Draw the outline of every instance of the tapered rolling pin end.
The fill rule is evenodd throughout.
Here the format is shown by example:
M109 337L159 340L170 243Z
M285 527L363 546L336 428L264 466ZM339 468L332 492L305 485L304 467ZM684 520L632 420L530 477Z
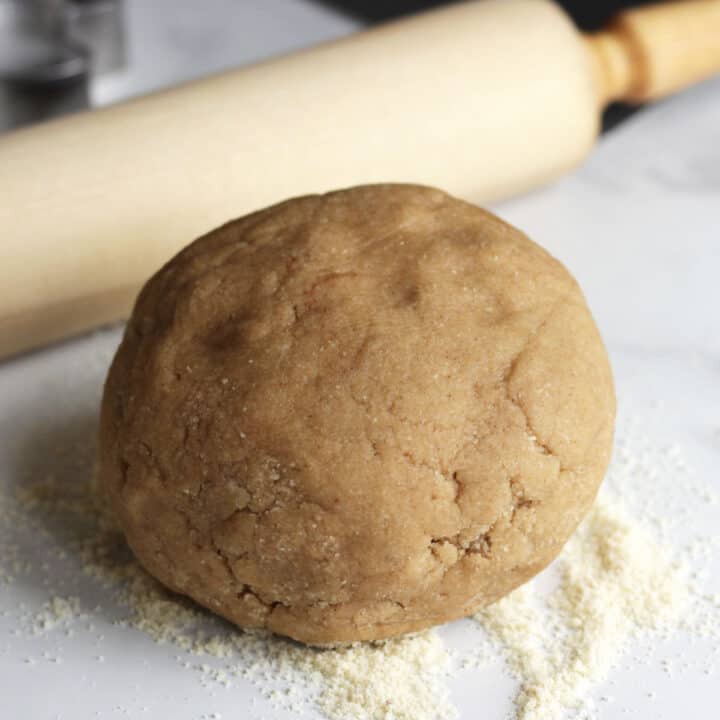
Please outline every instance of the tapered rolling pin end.
M615 100L637 103L663 97L712 75L720 71L720 0L684 0L679 2L661 4L626 11L617 16L605 30L585 37L593 63L598 100L601 107Z

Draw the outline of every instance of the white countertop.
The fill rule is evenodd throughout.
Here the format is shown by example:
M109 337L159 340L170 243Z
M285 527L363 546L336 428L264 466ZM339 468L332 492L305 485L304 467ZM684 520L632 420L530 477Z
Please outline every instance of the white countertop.
M680 444L700 480L720 489L720 82L716 79L643 112L602 139L591 158L578 171L548 188L497 206L496 210L560 258L579 279L610 350L617 381L621 419L629 412L650 418L647 429L659 445ZM0 526L0 556L16 545L20 558L35 565L9 583L0 582L0 717L9 720L89 719L100 717L171 717L182 720L220 714L221 718L290 717L258 698L247 715L256 692L249 685L223 689L202 686L196 675L176 664L177 648L155 644L139 632L112 624L119 611L90 578L42 565L55 531L32 537L7 524ZM91 468L97 406L103 375L120 335L120 329L110 329L0 364L0 504L13 502L12 490L49 472L68 483ZM614 671L596 695L611 694L614 700L600 705L600 718L708 718L716 715L716 678L711 670L690 670L671 680L657 663ZM512 685L499 665L458 674L450 686L463 718L503 719ZM34 612L48 600L48 584L77 597L90 617L69 637L60 629L36 636L16 631L20 615ZM348 31L352 26L328 12L328 24L307 41ZM463 623L455 623L440 631L450 647L462 645ZM717 535L720 509L698 521L705 533ZM715 561L707 580L718 593L720 572ZM690 655L719 649L688 647ZM256 42L250 56L264 54ZM217 68L226 62L218 55Z

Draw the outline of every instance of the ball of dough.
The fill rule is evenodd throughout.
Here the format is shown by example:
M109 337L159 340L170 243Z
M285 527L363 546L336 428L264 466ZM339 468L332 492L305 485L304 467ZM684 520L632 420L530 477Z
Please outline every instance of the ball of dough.
M160 581L244 628L263 628L313 644L377 639L417 630L471 614L532 577L555 557L592 503L610 456L614 419L614 391L606 352L578 285L561 264L517 230L487 212L429 187L377 185L293 199L229 223L194 242L160 270L142 290L107 379L102 409L101 479L128 542L142 564Z

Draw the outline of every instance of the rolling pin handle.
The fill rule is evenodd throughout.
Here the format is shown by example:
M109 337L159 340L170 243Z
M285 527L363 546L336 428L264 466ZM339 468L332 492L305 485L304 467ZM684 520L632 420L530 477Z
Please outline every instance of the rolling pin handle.
M602 107L616 100L625 99L635 94L637 82L636 78L637 74L632 43L622 33L608 30L586 36L586 42L590 51L596 88L599 104Z
M601 107L616 100L638 103L662 97L708 77L720 71L720 0L682 0L628 10L618 15L604 31L584 37L593 62L598 98Z

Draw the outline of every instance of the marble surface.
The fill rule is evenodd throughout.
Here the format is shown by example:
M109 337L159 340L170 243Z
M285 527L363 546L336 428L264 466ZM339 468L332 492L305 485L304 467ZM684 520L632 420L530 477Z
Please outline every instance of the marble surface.
M579 279L609 348L617 381L621 417L631 412L652 418L647 430L659 445L679 444L702 482L720 488L720 82L716 79L641 113L602 139L591 158L573 174L542 190L498 205L495 209L559 257ZM0 554L19 547L20 559L34 565L10 583L0 583L0 718L32 720L144 717L202 718L218 712L222 718L291 716L271 709L250 686L239 685L229 690L203 687L195 675L177 665L173 647L156 645L141 633L113 625L119 610L73 563L43 566L48 557L48 537L32 537L7 524L0 526ZM121 334L117 327L0 364L0 502L10 503L14 489L52 472L64 483L91 471L97 406L104 371ZM670 678L656 662L645 666L615 669L594 695L613 699L598 706L600 718L714 717L717 678L712 671L692 671ZM449 683L462 718L502 720L514 685L499 665L457 674ZM36 612L47 599L49 585L61 593L77 595L90 618L70 638L59 630L35 636L17 630L19 615ZM453 623L440 631L449 646L461 650L466 636L464 623ZM720 511L716 508L693 522L707 534L718 534ZM682 638L672 641L690 654L717 652L717 647L698 648ZM709 584L719 592L720 572L716 561L709 572ZM331 33L350 29L341 22Z

